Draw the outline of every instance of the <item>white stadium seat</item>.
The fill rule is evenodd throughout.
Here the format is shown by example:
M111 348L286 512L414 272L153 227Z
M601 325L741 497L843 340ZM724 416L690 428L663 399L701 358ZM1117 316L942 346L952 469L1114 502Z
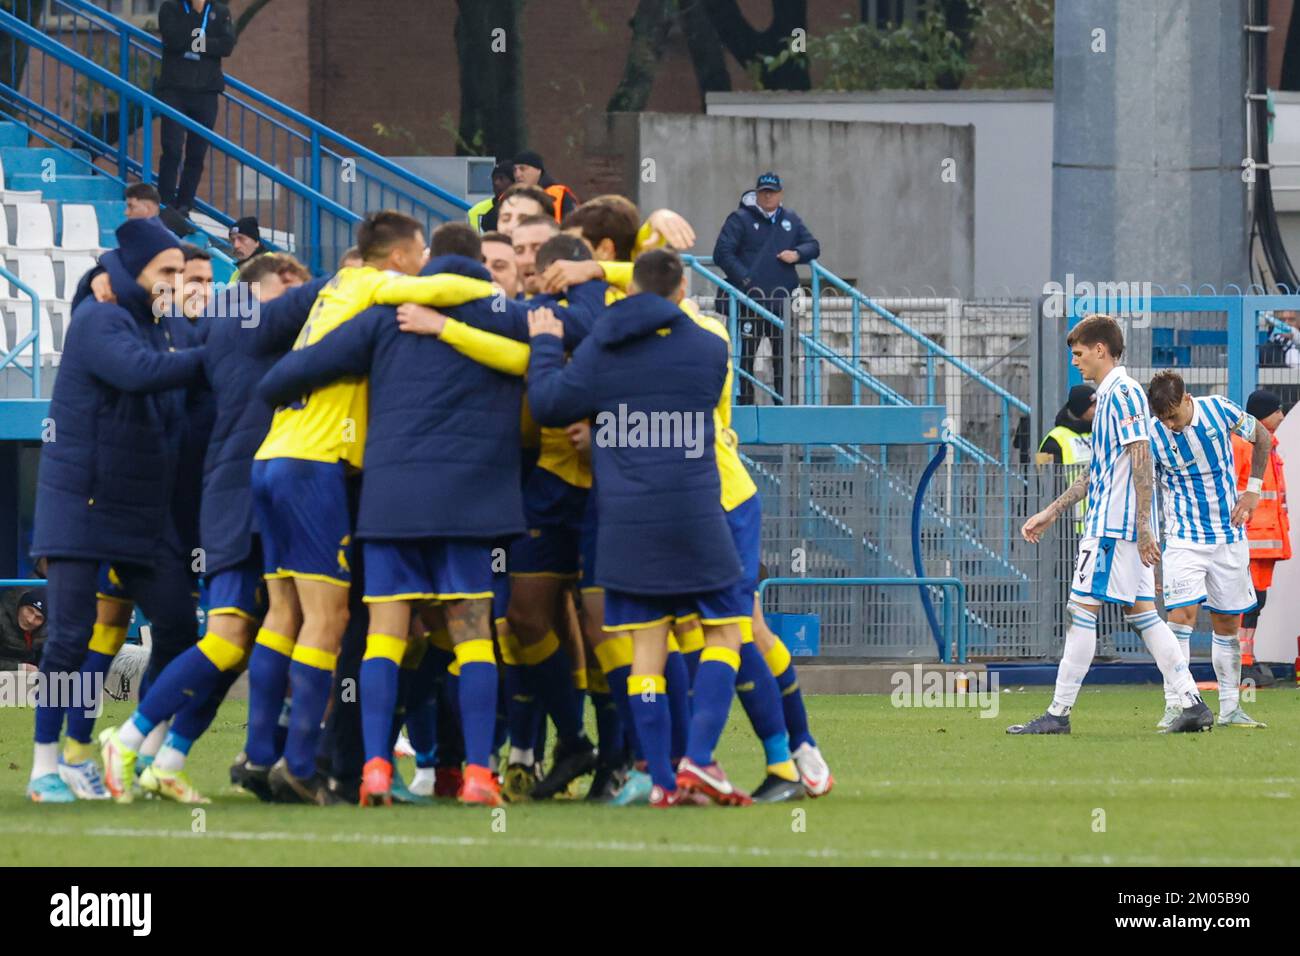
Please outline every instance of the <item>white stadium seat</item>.
M38 190L9 190L4 188L5 179L2 161L0 164L0 201L11 204L38 203L42 201L42 193Z
M86 204L62 204L62 234L56 252L56 257L66 260L71 253L87 253L98 254L100 234L97 214L94 206Z
M40 255L18 255L15 267L10 267L12 271L40 297L42 309L58 320L59 337L57 341L62 342L62 331L66 330L70 313L69 302L59 298L56 285L53 264L48 256ZM23 295L18 297L20 304L16 312L20 315L26 308L28 325L30 326L30 299ZM42 348L44 352L46 347L43 341Z
M96 266L96 257L78 253L67 255L63 261L64 266L63 299L70 303L74 297L78 284L83 276Z
M43 252L49 255L53 250L55 245L52 219L49 206L44 203L28 203L15 206L16 232L14 246L18 249L26 251Z

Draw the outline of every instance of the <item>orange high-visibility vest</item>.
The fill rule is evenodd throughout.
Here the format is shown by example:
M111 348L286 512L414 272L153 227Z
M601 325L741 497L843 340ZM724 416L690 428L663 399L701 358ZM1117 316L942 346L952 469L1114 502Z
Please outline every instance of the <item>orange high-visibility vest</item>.
M578 203L578 198L574 192L566 186L557 183L547 187L543 190L552 197L554 206L554 215L557 222L562 222L563 217L562 208L562 204L566 194L573 199L576 206Z
M1282 460L1277 451L1277 440L1274 436L1269 462L1263 477L1259 504L1247 526L1251 560L1286 560L1292 557L1289 523L1286 502L1286 486ZM1250 474L1253 445L1234 433L1232 437L1239 492L1244 491Z

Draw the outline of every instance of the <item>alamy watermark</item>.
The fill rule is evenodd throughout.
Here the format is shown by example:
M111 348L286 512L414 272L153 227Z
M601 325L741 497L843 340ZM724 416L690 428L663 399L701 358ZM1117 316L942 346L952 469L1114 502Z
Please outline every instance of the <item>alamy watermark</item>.
M629 410L626 404L620 403L615 411L601 411L596 415L592 441L594 445L605 448L683 448L687 459L696 459L702 457L707 436L707 415L703 412Z
M86 717L98 717L102 710L105 687L104 673L75 671L46 673L39 671L2 671L0 675L0 707L57 707L69 710L82 710Z
M1044 284L1042 293L1046 298L1043 305L1043 314L1051 319L1065 317L1073 304L1073 314L1080 317L1093 313L1107 314L1134 329L1149 327L1151 318L1152 282L1131 281L1077 281L1073 273L1067 273L1064 285L1053 280Z
M997 718L1000 709L999 688L999 674L985 670L970 671L929 669L917 662L910 670L895 671L891 676L891 704L897 708L979 708L981 718Z

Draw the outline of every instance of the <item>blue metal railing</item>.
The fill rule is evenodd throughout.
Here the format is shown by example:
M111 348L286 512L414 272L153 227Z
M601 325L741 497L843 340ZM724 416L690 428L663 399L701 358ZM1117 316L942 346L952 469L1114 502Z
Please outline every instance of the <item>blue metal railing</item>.
M146 182L153 181L156 162L154 119L163 116L208 141L213 153L245 171L264 178L286 192L293 202L279 204L282 214L300 223L295 253L308 260L314 272L324 271L322 232L307 232L307 224L323 223L320 229L349 236L360 215L236 143L194 121L105 67L46 36L7 12L0 9L0 30L45 55L39 67L30 66L26 94L0 77L0 93L11 109L34 126L45 126L95 155L124 157L117 179L123 182L122 168ZM141 120L139 135L131 138L124 150L69 118L76 110L63 110L62 79L64 74L89 85L90 92L114 96L125 112L138 110ZM198 208L223 222L232 221L226 212L200 199ZM51 85L45 80L52 66L58 80ZM100 132L107 135L107 126Z
M1029 415L1031 409L1029 405L947 350L823 266L819 261L810 261L811 272L812 337L820 341L823 298L822 282L828 284L851 299L851 322L852 362L857 365L861 338L861 310L866 308L903 334L922 346L926 355L926 389L929 403L935 402L937 365L945 363L962 372L968 380L996 397L1001 402L1000 445L998 461L1005 466L1011 462L1011 413L1013 409ZM820 376L813 376L811 382L815 403L820 401ZM855 382L854 403L859 402ZM960 443L954 442L954 449L961 450Z
M42 354L40 346L40 300L36 292L6 268L0 267L0 274L14 287L31 299L32 315L32 324L31 331L17 341L14 348L0 358L0 369L12 366L30 378L32 385L32 398L41 399L41 372ZM25 367L17 358L30 346L32 355L30 368Z

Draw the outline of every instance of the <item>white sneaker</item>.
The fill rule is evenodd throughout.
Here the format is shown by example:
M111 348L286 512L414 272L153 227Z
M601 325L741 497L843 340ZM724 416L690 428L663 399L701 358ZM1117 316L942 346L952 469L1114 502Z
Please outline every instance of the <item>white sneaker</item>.
M429 797L433 795L436 774L434 768L418 768L408 787L411 793L420 796Z
M1231 712L1218 718L1216 722L1218 726L1232 726L1250 728L1267 728L1266 724L1250 717L1238 706Z
M67 763L60 755L58 766L58 776L72 791L79 800L109 800L111 796L103 781L98 764L92 759L74 764Z
M407 735L403 732L399 736L395 744L393 753L395 757L415 757L415 752Z
M1169 728L1173 722L1182 712L1182 708L1179 704L1173 703L1167 703L1162 717L1155 726L1162 730Z
M816 797L828 794L835 783L829 767L818 748L805 742L795 749L792 755L804 786L810 797Z

